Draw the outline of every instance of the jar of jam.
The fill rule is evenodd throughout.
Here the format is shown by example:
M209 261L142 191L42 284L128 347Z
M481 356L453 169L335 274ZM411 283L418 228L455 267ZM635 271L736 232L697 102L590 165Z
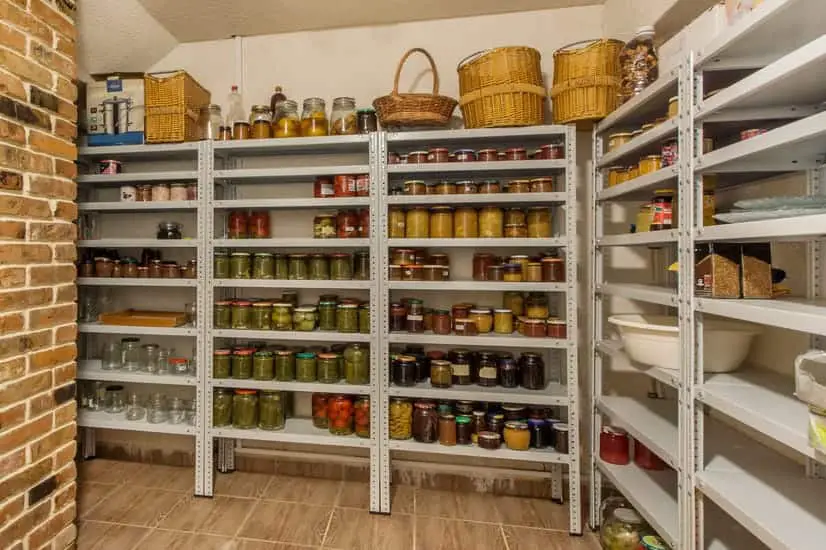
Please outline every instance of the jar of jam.
M445 163L449 162L449 153L448 149L444 148L431 148L428 152L428 163Z
M501 435L497 432L483 431L478 433L477 438L479 447L489 450L498 450L501 446Z
M567 337L567 321L556 318L547 318L546 325L547 336L551 338L566 339Z
M527 218L527 234L528 238L551 238L552 232L550 210L546 207L538 207L532 207L528 209Z
M406 180L403 185L403 190L405 195L426 195L426 186L424 180Z
M405 238L406 230L406 215L404 209L399 207L388 207L388 238Z
M543 282L565 282L565 262L563 258L546 257L541 259L542 275Z
M520 319L519 328L521 334L528 337L546 337L546 324L544 319L537 319L523 318Z
M519 264L505 264L503 267L503 278L505 282L522 282L522 266Z
M470 310L469 317L476 325L477 330L479 334L486 334L492 331L493 325L493 320L492 311L488 308L476 308Z
M246 213L241 211L232 211L229 216L228 220L227 235L229 239L239 239L248 238L248 217Z
M457 443L457 428L456 417L451 414L444 414L438 417L438 437L440 445L451 446L455 446Z
M535 193L539 192L546 193L553 191L553 178L549 177L543 177L539 178L535 178L530 180L530 191Z
M510 148L505 151L505 159L509 161L520 161L528 159L526 149L522 147L518 147L516 148Z
M453 214L453 208L446 206L437 206L430 209L430 228L429 230L431 238L453 238L454 223Z
M461 445L471 445L472 443L473 431L472 420L470 416L464 415L458 415L455 417L456 429L456 444Z
M430 218L429 208L425 207L413 207L406 212L405 229L405 238L429 238Z
M454 238L479 238L479 223L477 209L469 207L459 207L454 212Z
M470 385L472 381L470 369L470 353L466 350L452 350L449 357L451 363L452 381L454 385Z
M508 193L530 193L530 184L529 180L518 179L509 181L506 188Z
M430 363L430 379L432 387L445 388L451 387L452 383L452 367L450 362L445 360L432 360Z
M320 176L315 178L314 187L314 198L331 198L335 196L333 180L330 176Z
M402 303L393 303L390 305L389 326L389 332L404 332L406 329L407 309Z
M641 468L648 470L663 470L667 467L662 459L638 440L634 439L634 463Z
M472 304L462 303L454 304L451 309L451 315L454 320L461 319L467 319L472 308Z
M474 181L470 180L457 181L455 185L455 190L456 194L478 194L478 185Z
M414 403L414 407L412 421L412 431L413 437L417 442L424 443L433 443L437 438L437 426L438 420L434 403L419 401Z
M405 326L407 332L414 333L420 333L424 331L424 322L423 315L424 311L423 300L412 299L408 301L406 322Z
M495 353L487 351L481 351L478 355L477 384L484 387L495 387L498 383L498 377L497 358Z
M477 281L483 281L487 280L487 273L488 267L497 263L497 259L493 254L485 253L476 253L473 257L472 267L473 279Z
M674 194L673 190L665 189L655 191L655 196L652 202L653 214L653 218L650 227L650 231L665 230L672 229L673 223L673 198Z
M495 194L501 192L501 186L498 180L485 180L478 185L478 192L484 194Z
M620 428L609 426L603 426L600 435L599 446L600 444L600 459L609 464L622 465L626 465L630 463L630 442L626 431Z
M529 319L546 319L549 315L549 309L547 295L540 293L530 293L525 301L526 307L525 313Z
M434 194L441 195L447 195L456 194L456 186L453 182L447 181L442 181L434 185Z
M432 329L433 333L439 335L449 335L452 330L452 326L450 312L448 309L433 309Z
M417 381L416 365L416 361L414 357L405 355L401 355L395 357L391 362L391 378L395 386L410 387L415 386Z

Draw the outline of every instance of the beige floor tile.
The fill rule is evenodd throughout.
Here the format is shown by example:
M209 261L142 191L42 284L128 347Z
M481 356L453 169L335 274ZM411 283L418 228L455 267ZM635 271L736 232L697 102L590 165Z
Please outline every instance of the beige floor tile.
M137 474L130 480L130 485L135 485L143 487L162 489L172 491L193 492L194 486L194 468L189 468L158 465L151 465L137 472Z
M497 506L502 524L558 530L569 532L569 513L568 504L558 504L546 499L534 499L514 497L497 497Z
M316 506L294 503L270 501L258 501L250 516L241 528L237 536L241 538L250 538L268 541L320 546L333 508L327 506Z
M100 483L108 483L121 484L131 480L143 470L149 467L149 465L132 462L116 461L104 459L94 459L80 462L78 468L78 477L81 482L88 481Z
M395 513L389 516L371 514L365 510L360 510L345 508L337 508L334 512L330 526L324 541L323 547L344 550L411 550L413 546L413 516Z
M236 539L237 546L231 550L301 550L316 549L320 547L278 543L268 542L253 540Z
M88 521L80 521L78 527L77 550L130 550L150 532L149 528Z
M193 549L204 550L233 550L238 546L231 538L197 533L188 533L155 529L149 536L140 543L138 550L189 550Z
M226 496L260 498L263 494L272 476L265 474L242 472L237 471L232 473L226 474L218 473L215 477L214 490L214 494Z
M84 518L94 507L98 505L107 497L117 490L120 486L112 484L104 484L88 482L81 482L77 488L77 503L78 509L77 513L79 518Z
M120 488L103 503L91 510L87 516L87 519L143 526L154 527L186 496L181 493L135 486L125 486Z
M341 507L354 508L369 509L370 501L370 488L369 483L350 481L343 482L339 499L337 505ZM391 513L412 514L413 512L414 495L415 489L409 486L394 486L391 487Z
M301 477L273 476L262 498L270 500L276 500L328 506L335 505L342 482L337 480L319 479Z
M497 498L491 494L439 491L423 489L417 489L415 496L417 516L430 516L483 522L498 523L499 517L496 504Z
M572 537L567 534L556 531L523 527L504 526L503 529L509 550L600 550L600 545L596 537L590 533L580 537Z
M416 550L506 550L505 542L502 534L500 525L416 516Z
M232 537L247 517L249 512L255 504L255 500L217 496L213 498L207 498L187 496L157 525L162 529L171 529L181 531L190 531Z

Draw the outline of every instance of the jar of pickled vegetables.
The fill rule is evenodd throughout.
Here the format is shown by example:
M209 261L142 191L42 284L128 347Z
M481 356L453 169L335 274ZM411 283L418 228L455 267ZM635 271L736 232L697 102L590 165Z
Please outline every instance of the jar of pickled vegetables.
M499 238L503 237L504 219L504 214L502 208L491 206L481 208L478 215L479 231L479 237L484 238Z
M359 397L354 404L354 426L356 435L365 438L370 438L370 402L369 397Z
M232 421L233 395L233 391L226 388L216 388L213 394L213 427L225 427L231 425Z
M303 109L300 126L301 126L301 136L306 137L327 136L329 133L329 125L326 113L326 105L323 99L319 98L308 98L304 100Z
M274 355L274 379L280 381L291 381L295 379L295 355L293 351L289 350L277 350Z
M255 279L274 279L274 259L273 254L264 252L265 253L255 253L253 257L253 262L252 277Z
M494 309L494 331L498 334L512 334L514 329L513 312L509 309Z
M504 228L504 238L528 238L528 233L527 224L506 224Z
M252 429L256 427L258 423L258 396L256 390L236 389L233 397L232 412L232 426L236 429Z
M258 380L272 380L274 377L274 357L272 352L262 350L254 353L253 358L253 379Z
M285 425L286 416L285 411L285 400L280 391L261 391L259 395L259 418L258 427L261 429L271 431L283 429Z
M324 331L333 331L337 330L337 302L332 300L326 300L324 301L319 301L318 308L319 330Z
M430 213L427 207L413 207L406 212L405 234L405 238L429 238Z
M549 315L549 309L547 296L541 293L530 293L525 301L526 305L526 314L529 319L546 319Z
M365 303L360 305L358 309L359 329L359 333L365 334L369 334L371 331L371 324L370 307L368 303Z
M252 305L251 318L250 324L252 329L257 330L271 330L272 303L268 302L257 302Z
M232 329L251 329L251 302L245 301L236 301L232 303L231 310L231 323Z
M231 254L230 265L230 277L233 279L250 279L250 252L235 252Z
M355 106L355 99L351 97L338 97L333 100L331 119L331 135L347 135L356 134L358 130L357 120Z
M406 214L403 208L399 207L388 207L388 238L405 238L406 232Z
M515 317L522 316L524 312L524 297L521 292L511 291L506 291L503 295L503 308L511 310Z
M322 353L317 356L317 381L323 383L337 383L341 378L339 370L339 355L332 353Z
M219 279L226 279L230 278L230 257L228 253L224 252L215 252L213 260L214 278Z
M230 377L231 371L231 351L228 349L216 349L213 353L213 370L212 374L213 378L218 378L225 379Z
M447 388L452 386L452 373L451 362L444 360L432 360L430 366L430 379L432 387L443 388Z
M429 233L431 238L453 238L453 209L448 206L437 206L430 209L430 229Z
M281 280L289 278L289 272L288 255L279 253L273 254L274 270L274 279L281 279Z
M370 364L369 349L363 344L354 343L349 345L345 348L344 355L344 364L345 378L348 384L360 385L369 384L370 376Z
M371 269L369 252L365 251L360 251L355 253L354 262L354 266L352 278L355 280L368 280L371 278L370 269Z
M219 301L214 303L213 318L213 328L218 329L230 329L232 326L232 311L231 313L232 301Z
M389 406L389 435L390 439L399 440L405 440L412 438L412 416L413 408L412 404L409 400L402 398L391 398Z
M246 212L240 211L232 211L229 216L227 222L227 237L230 239L243 239L248 238L248 217Z
M337 214L319 214L314 217L313 224L313 237L317 239L337 238Z
M277 120L273 123L274 129L274 137L279 138L284 138L299 137L301 134L301 128L298 114L297 103L292 100L284 100L278 104L279 109Z
M293 319L293 328L297 331L312 331L316 329L318 315L316 306L306 305L294 308Z
M354 420L353 401L351 397L343 395L337 395L330 398L328 402L328 423L330 433L334 435L350 435L354 433Z
M310 280L329 280L330 278L329 262L327 256L321 253L310 254L308 268Z
M289 254L289 267L288 280L308 280L309 276L309 273L306 254Z
M552 233L550 210L546 207L532 207L528 209L527 218L527 228L528 238L550 238Z
M479 238L478 217L476 209L469 207L459 207L454 212L454 238Z
M312 418L313 424L316 428L327 429L328 427L328 408L329 394L313 393L311 398L312 412Z
M317 361L316 354L312 352L301 352L295 354L295 360L296 380L300 382L315 382L317 379Z
M330 256L330 274L332 280L351 280L353 275L351 255L347 253L335 253Z
M280 302L272 304L272 311L271 326L272 330L285 331L289 331L293 330L293 318L292 307L291 303Z
M248 379L252 377L253 363L253 356L254 350L245 348L243 349L236 349L232 354L231 363L232 377L235 379Z
M337 331L343 333L356 333L359 331L358 304L348 303L342 303L337 305Z

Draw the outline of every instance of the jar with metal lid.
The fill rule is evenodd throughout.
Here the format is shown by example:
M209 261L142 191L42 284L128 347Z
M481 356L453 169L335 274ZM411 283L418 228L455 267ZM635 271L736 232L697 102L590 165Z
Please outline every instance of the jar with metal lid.
M399 207L388 207L388 238L405 238L406 230L406 214L403 208Z
M375 109L371 108L362 108L357 110L357 126L359 134L365 134L378 131L378 121Z
M309 272L307 260L308 256L305 254L290 254L288 258L288 280L309 280Z
M357 399L354 404L354 426L355 432L358 437L366 438L370 438L370 402L369 397L364 396Z
M272 352L262 350L254 353L253 358L253 379L258 380L272 380L274 377L274 357Z
M246 212L242 211L231 211L227 221L227 237L230 239L239 239L248 238L248 217Z
M246 119L242 121L234 121L232 127L232 140L243 140L251 138L251 128L249 123Z
M430 214L427 207L413 207L407 211L406 215L405 230L405 238L429 238Z
M516 207L506 208L504 215L504 226L512 225L527 224L527 219L525 211L521 208Z
M272 114L269 106L261 105L253 105L251 109L250 119L251 129L251 137L255 139L266 139L272 137Z
M662 157L659 155L649 155L639 160L638 168L640 176L649 174L658 171L662 166Z
M289 350L277 350L274 354L274 379L280 381L291 381L295 379L295 355L293 351Z
M509 309L502 308L494 310L494 331L498 334L512 334L514 329L513 312Z
M152 186L151 195L151 201L155 202L158 201L169 201L171 194L171 189L169 184L157 184Z
M521 292L513 291L506 291L503 295L503 308L511 310L514 316L519 316L523 315L524 309L524 297Z
M539 192L543 193L552 192L553 190L553 178L549 177L542 177L538 178L534 178L530 180L530 188L531 192L535 193Z
M456 417L450 414L439 415L438 422L438 440L441 445L450 446L455 446L457 443L457 430Z
M337 330L336 317L337 319L337 301L325 300L318 303L319 330L324 331L333 331Z
M271 302L257 302L252 304L251 321L251 327L255 330L271 330L272 304Z
M141 202L147 202L152 201L152 185L148 184L138 185L136 188L136 201Z
M288 259L287 255L278 253L272 254L273 260L273 279L288 279L289 275Z
M552 233L550 210L546 207L529 207L527 215L527 226L528 238L550 238Z
M495 432L501 435L503 432L505 423L504 414L500 413L491 412L487 415L488 431Z
M394 358L391 362L391 377L393 384L397 386L408 387L416 386L417 378L417 366L415 357L405 355L401 355Z
M437 430L438 420L435 406L432 402L416 401L414 405L412 421L412 431L413 437L417 442L424 443L433 443L437 438Z
M291 304L282 302L272 303L272 313L271 324L272 330L283 331L289 331L293 330L293 308Z
M518 179L509 181L506 188L508 193L530 193L530 184L529 180L522 179Z
M430 209L430 238L453 238L453 209L448 206L437 206Z
M352 279L352 263L350 254L346 253L334 253L329 256L329 260L325 259L329 265L328 269L329 273L327 279L338 280L348 280Z
M231 350L227 349L216 349L213 353L213 365L212 374L213 378L225 379L230 377L231 371Z
M187 201L187 184L181 183L176 183L174 184L170 184L170 194L169 196L171 201Z
M452 367L450 362L445 360L432 360L430 364L430 376L431 386L439 388L447 388L452 386Z
M489 450L498 450L501 446L501 436L498 432L486 431L482 431L477 434L478 447Z
M181 223L165 221L160 223L156 238L162 240L173 240L182 239Z
M451 363L452 377L452 381L454 385L468 385L472 383L470 368L470 353L466 350L451 350L449 357Z
M483 281L487 280L487 271L489 266L493 265L497 262L497 258L493 254L487 253L475 253L472 262L472 267L473 279L477 281Z
M351 397L343 395L337 395L329 397L328 404L328 424L330 433L334 435L350 435L354 433L354 420L353 401Z
M447 335L451 333L452 327L450 314L449 310L440 308L432 310L431 329L434 334Z
M338 97L333 100L333 104L331 118L331 135L350 135L358 133L358 128L355 104L355 99L351 97Z
M535 293L531 292L527 297L525 301L526 308L525 312L528 318L533 319L547 319L549 312L548 299L546 295L541 293Z
M404 195L426 195L426 183L422 180L406 180L403 185Z
M284 138L299 137L301 134L301 128L298 113L297 103L292 100L287 100L279 102L277 119L273 123L273 133L275 138Z
M237 349L232 352L231 364L232 376L235 379L248 379L252 377L253 363L253 356L254 350L246 348L241 349Z
M486 334L492 331L493 323L493 318L491 310L488 308L478 308L474 309L470 309L469 318L475 322L477 330L479 334Z
M653 213L653 217L650 229L652 231L673 229L673 207L674 191L667 189L655 190L655 196L652 202Z
M360 237L359 224L360 226L359 213L355 210L343 210L338 212L336 224L337 230L337 237L342 239L349 238L356 238Z
M495 194L501 192L501 186L499 180L485 180L478 185L478 192L484 194Z
M328 394L318 393L313 393L311 398L312 420L314 427L324 429L328 429L328 404L330 397Z
M213 328L218 329L228 329L232 327L232 310L231 312L232 301L223 300L215 302L213 310Z
M213 410L212 427L225 427L231 425L232 421L232 413L233 391L227 388L216 388L213 393Z
M514 388L519 386L519 366L513 357L509 355L500 355L497 362L499 378L499 384L505 388Z
M455 190L456 194L478 194L478 185L473 181L471 180L457 181L455 185Z
M274 278L274 270L275 264L273 254L265 252L255 253L253 257L252 272L252 277L255 279L265 279L269 280Z
M309 332L315 330L317 325L317 307L310 305L304 305L294 309L293 316L293 329L297 331Z
M503 237L504 219L503 209L493 206L487 206L480 209L478 214L479 232L479 237L484 238L499 238Z
M528 238L528 229L526 224L508 224L505 225L503 234L505 238Z
M505 264L503 267L503 280L506 282L522 282L522 265L513 263L515 264Z
M464 415L457 415L455 419L456 425L456 444L461 445L472 445L472 421L470 416Z
M558 318L549 317L546 322L547 332L547 337L554 338L563 339L567 338L567 325L566 321Z
M315 253L310 255L308 268L310 280L330 280L330 275L329 262L327 256L321 253Z
M323 383L337 383L341 378L339 370L339 355L332 353L322 353L317 356L317 381Z
M454 212L454 238L479 238L479 227L478 214L476 208L466 207L458 207Z
M370 376L370 364L369 349L363 344L354 343L348 344L344 351L344 371L345 379L348 384L360 385L369 384Z
M181 272L179 266L174 262L162 262L162 278L169 279L181 278Z
M350 303L341 303L337 305L337 312L336 321L337 331L343 333L357 333L359 328L358 311L358 304Z
M515 421L510 421L505 423L504 434L505 445L511 450L520 451L525 451L530 448L531 436L527 422Z
M406 330L407 307L400 303L393 303L390 305L389 326L389 332L402 332Z
M232 329L247 329L251 328L251 309L252 303L248 301L236 301L232 303L231 310L231 323Z
M526 267L523 271L523 280L527 282L542 282L542 264L539 262L529 262Z
M314 217L313 226L313 237L318 239L337 238L337 214L319 214Z
M449 280L449 268L441 265L422 265L423 273L423 281L444 281Z
M478 353L477 385L485 387L495 387L498 383L497 357L495 353L487 351L482 351Z
M295 354L295 360L296 380L300 382L315 382L317 378L317 358L315 353L311 352L300 352Z
M251 254L248 252L233 252L230 258L230 278L235 279L250 279L250 265L251 263L250 258Z
M447 181L441 181L434 185L434 194L443 195L449 195L456 194L456 186L453 182Z
M395 397L390 399L389 410L389 438L395 440L405 440L412 438L412 419L413 405L408 399Z
M329 124L326 113L326 105L324 100L320 98L306 98L303 103L303 109L300 126L302 136L307 137L327 136L329 133Z
M520 320L519 329L521 334L528 337L546 337L546 324L544 319L521 318Z
M407 332L414 333L420 333L424 331L423 316L424 310L423 301L418 299L412 299L408 301L405 327Z
M283 429L285 425L286 416L285 411L285 400L280 391L261 391L259 395L259 418L258 427L263 430L273 431Z
M545 282L565 282L565 262L563 258L546 257L541 259L542 279Z

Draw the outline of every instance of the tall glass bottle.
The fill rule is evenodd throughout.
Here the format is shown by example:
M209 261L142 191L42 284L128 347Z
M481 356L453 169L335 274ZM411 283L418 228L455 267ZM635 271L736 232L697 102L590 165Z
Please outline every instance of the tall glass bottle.
M276 86L270 100L270 111L271 109L273 123L277 123L280 117L281 111L279 104L287 100L286 96L283 92L281 86Z

